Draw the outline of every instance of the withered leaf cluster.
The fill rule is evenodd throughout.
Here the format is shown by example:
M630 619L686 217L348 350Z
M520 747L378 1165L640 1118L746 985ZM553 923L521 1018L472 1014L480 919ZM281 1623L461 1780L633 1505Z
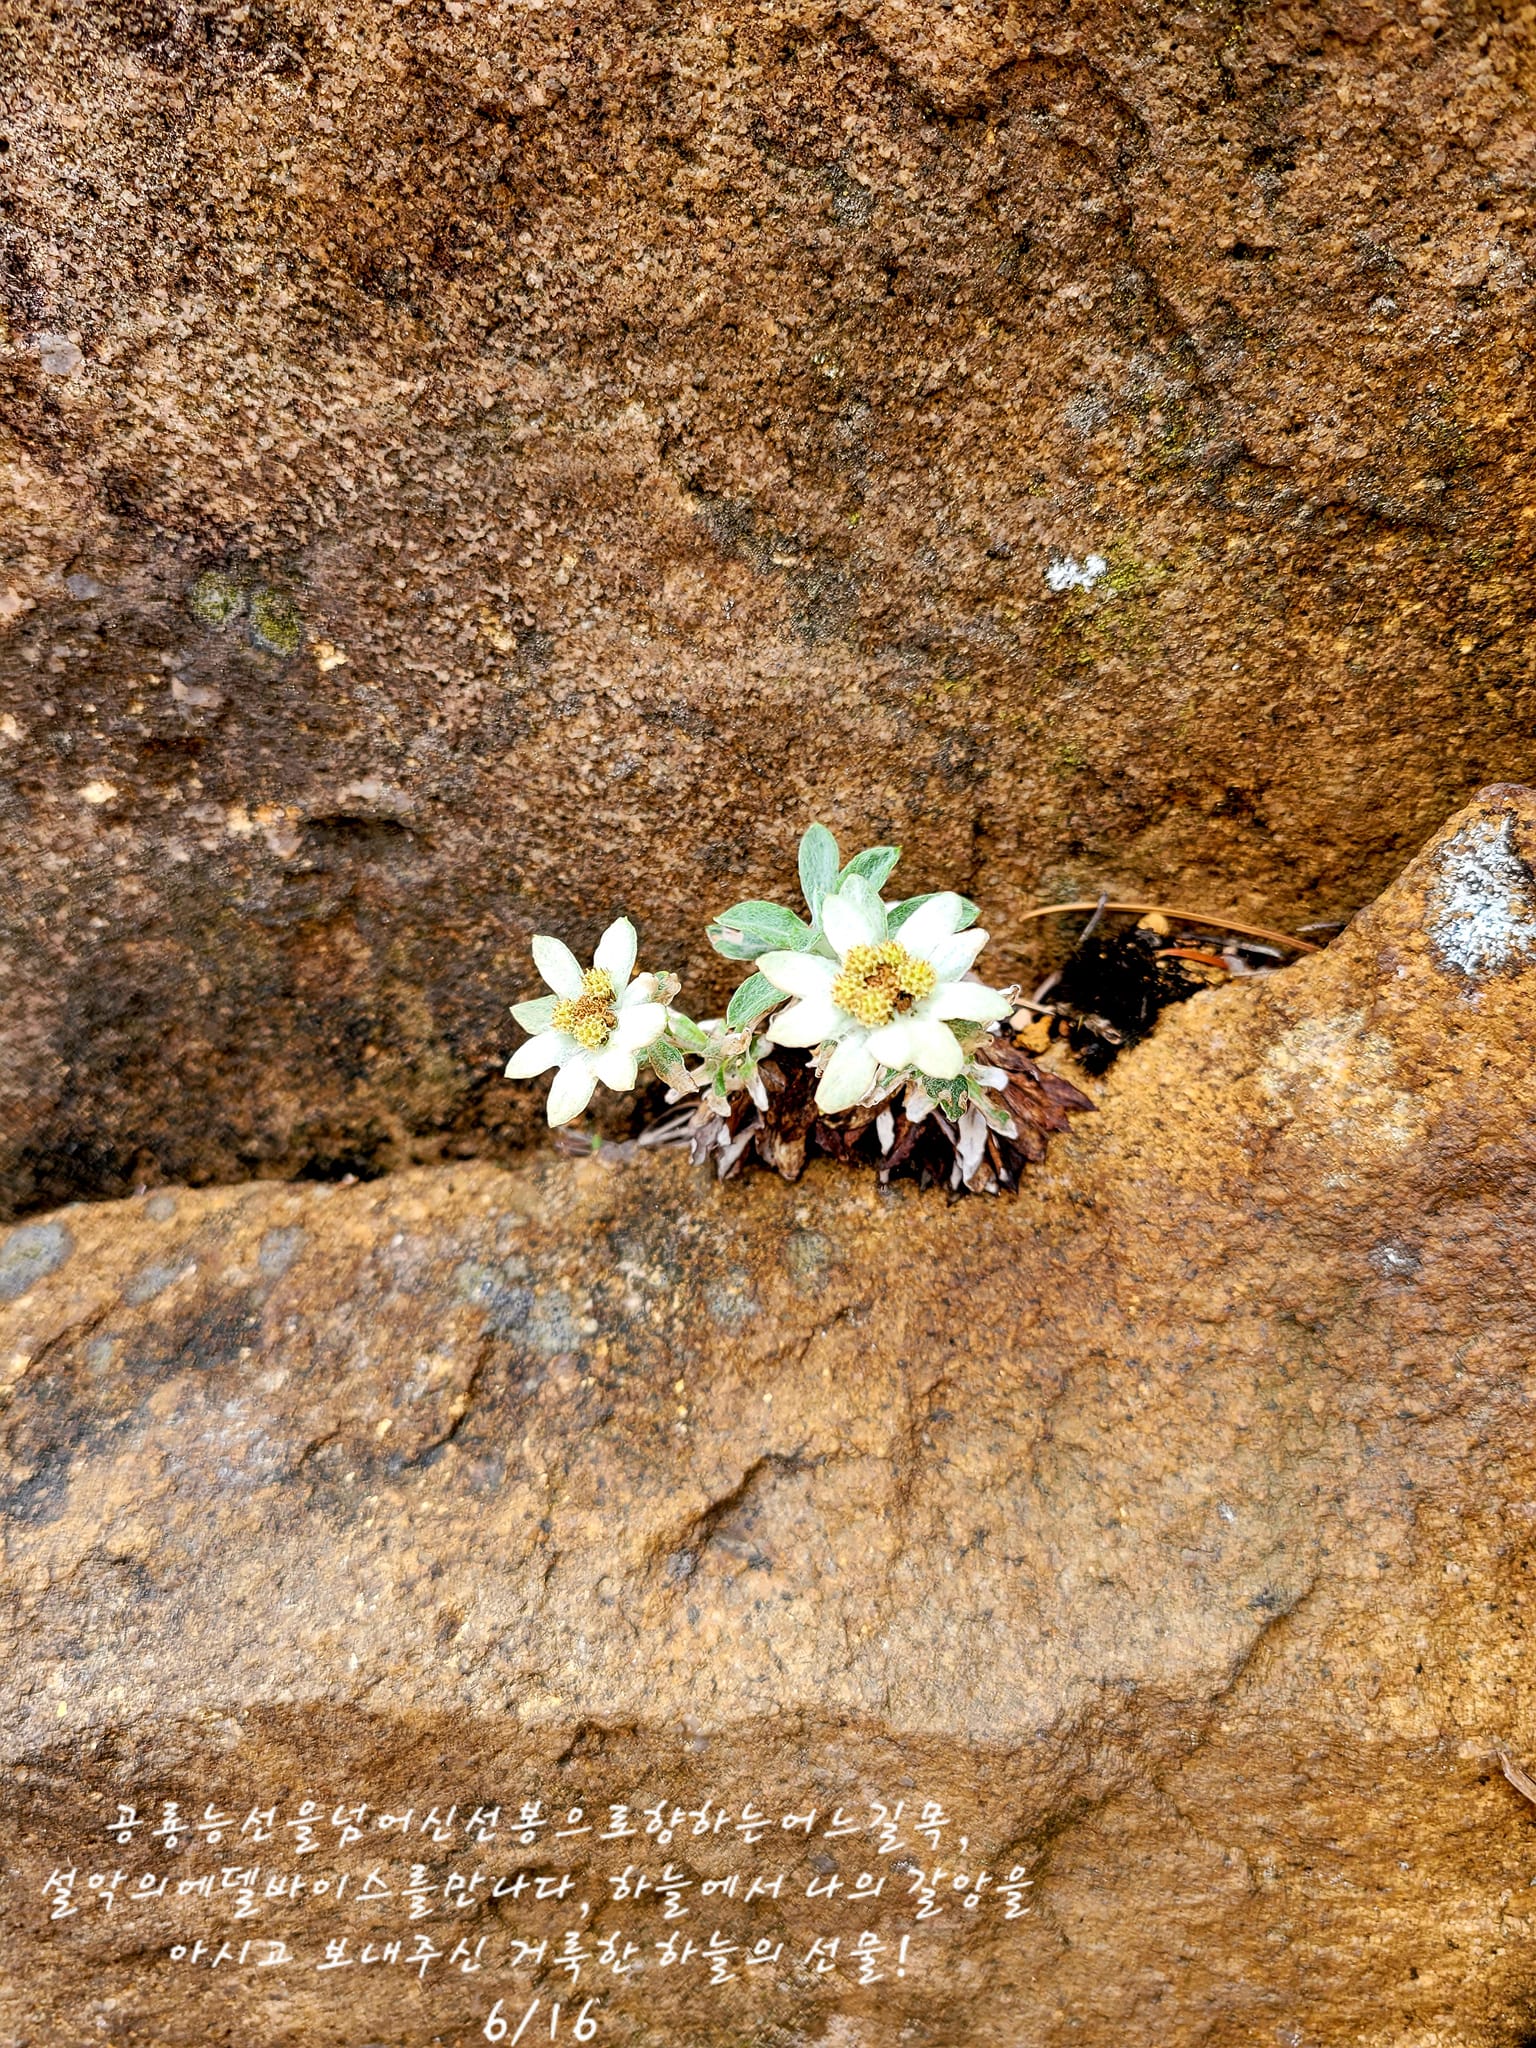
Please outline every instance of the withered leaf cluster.
M992 1193L1015 1188L1026 1164L1043 1160L1049 1137L1067 1129L1069 1116L1094 1107L1090 1099L1071 1082L1040 1067L1006 1030L987 1041L983 1062L1008 1074L1007 1087L997 1092L1015 1127L1011 1137L987 1126L974 1114L958 1123L936 1105L920 1118L908 1115L904 1088L880 1103L826 1116L817 1111L813 1096L817 1076L806 1052L779 1047L757 1067L767 1096L765 1109L744 1092L733 1097L729 1115L718 1115L703 1105L679 1104L645 1134L643 1144L688 1143L695 1163L713 1160L720 1178L731 1178L756 1161L795 1182L815 1155L875 1169L883 1182L902 1176L957 1192Z

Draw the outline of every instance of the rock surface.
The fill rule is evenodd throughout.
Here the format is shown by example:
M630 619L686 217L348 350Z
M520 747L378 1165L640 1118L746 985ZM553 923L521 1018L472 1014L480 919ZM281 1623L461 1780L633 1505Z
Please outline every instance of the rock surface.
M0 1238L0 1357L7 1380L3 1753L16 2042L470 2043L493 2005L600 1996L600 2039L622 2043L1065 2044L1511 2044L1530 2029L1534 1815L1497 1770L1497 1748L1536 1758L1528 1624L1536 1471L1527 1415L1536 1311L1536 1087L1528 1051L1536 966L1536 791L1487 789L1325 955L1173 1011L1014 1202L954 1204L818 1166L794 1189L764 1175L724 1187L657 1156L416 1171L353 1189L262 1185L69 1209ZM435 1908L421 1928L492 1939L483 1976L315 1972L321 1940L348 1924L342 1906L270 1901L246 1924L173 1883L230 1864L230 1848L106 1843L119 1802L227 1811L416 1807L418 1834L316 1855L307 1873L418 1860L439 1886L470 1854L419 1834L421 1809L539 1797L556 1812L713 1798L736 1815L909 1802L901 1854L838 1839L487 1848L496 1869L573 1870L598 1934L622 1925L649 1965L636 1975L503 1969L511 1907ZM695 1895L680 1932L782 1939L785 1959L717 1990L652 1956L670 1929L654 1903L614 1905L603 1878L669 1855L698 1883L742 1865L787 1870L782 1898L745 1909ZM905 1975L868 1988L803 1960L819 1933L911 1939ZM913 1868L1014 1873L1027 1913L938 1893L944 1911L914 1923ZM295 1961L220 1975L169 1958L214 1921L217 1940L288 1933ZM171 1873L167 1897L98 1910L88 1873ZM874 1909L806 1898L811 1881L871 1867L890 1881ZM57 1869L77 1869L81 1914L50 1921L42 1887ZM928 1799L951 1821L937 1858L911 1832Z
M531 929L588 939L624 905L707 1005L723 988L701 928L726 901L788 884L795 837L817 813L853 838L905 841L913 887L969 886L1022 966L1043 938L1018 909L1108 888L1284 920L1350 915L1483 779L1536 774L1530 648L1531 24L1520 11L1391 0L1261 8L810 0L708 13L657 6L111 1L9 15L0 389L0 822L10 858L0 916L0 1197L13 1211L170 1180L344 1173L519 1142L530 1100L498 1079Z

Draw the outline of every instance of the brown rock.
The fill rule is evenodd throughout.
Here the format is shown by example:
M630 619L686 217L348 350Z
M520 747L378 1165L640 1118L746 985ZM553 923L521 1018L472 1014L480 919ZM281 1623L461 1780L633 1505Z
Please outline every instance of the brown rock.
M114 3L16 13L0 34L10 70L0 516L0 824L10 856L0 924L0 1197L17 1210L157 1182L360 1171L467 1150L503 1154L529 1133L530 1095L499 1080L531 929L588 940L624 905L707 1008L726 986L701 929L735 895L787 887L796 835L818 813L852 839L905 841L913 888L954 881L984 896L1010 972L1052 941L1016 918L1028 902L1110 891L1286 920L1348 916L1482 779L1532 775L1527 333L1531 307L1530 24L1511 12L1321 4L1259 14L1107 5L1010 10L918 0L691 12L645 6Z
M955 1204L816 1165L795 1189L764 1175L722 1187L671 1157L417 1171L368 1187L248 1187L68 1210L0 1239L0 1352L8 1379L4 1742L15 2039L273 2043L477 2041L490 2010L595 1996L604 2041L882 2044L1506 2043L1527 2026L1532 1811L1498 1772L1497 1749L1536 1760L1525 1624L1536 1478L1526 1414L1532 1335L1536 792L1487 789L1327 954L1172 1011L1013 1202ZM168 1798L192 1816L317 1801L326 1829L305 1874L574 1872L569 1902L375 1907L274 1899L236 1923L230 1894L176 1896L181 1876L300 1859L288 1848L107 1842L120 1800L157 1815ZM519 1844L422 1835L427 1806L703 1806L817 1813L817 1835ZM488 1938L483 1973L315 1972L325 1939L384 1931ZM786 1872L778 1900L615 1901L605 1878L669 1861L683 1877ZM639 1974L506 1967L509 1941L583 1926L636 1941ZM654 1943L724 1937L783 1941L782 1960L710 1991L702 1964L663 1966ZM815 1937L870 1931L907 1970L862 1989L847 1956L823 1976L804 1960ZM292 1961L219 1973L169 1953L207 1939L288 1938ZM418 1814L410 1842L375 1829L343 1853L331 1819L341 1801ZM166 1895L102 1912L85 1886L114 1867L172 1876ZM912 1871L993 1875L920 1921ZM903 1800L900 1852L825 1826ZM887 1877L875 1907L805 1895L813 1879ZM43 1885L75 1868L80 1915L50 1921ZM937 1856L912 1830L930 1799L950 1817Z

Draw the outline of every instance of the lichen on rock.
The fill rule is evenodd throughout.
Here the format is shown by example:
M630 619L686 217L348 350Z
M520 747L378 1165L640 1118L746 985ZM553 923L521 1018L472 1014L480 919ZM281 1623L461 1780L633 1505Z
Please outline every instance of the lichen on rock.
M252 591L248 605L251 637L256 645L271 653L288 656L297 652L303 641L303 618L299 608L289 595L265 585L259 585Z
M211 568L200 575L188 593L188 609L200 623L213 627L221 627L244 612L248 602L248 587L239 577Z
M1514 850L1514 819L1507 815L1501 818L1477 816L1438 850L1431 938L1441 959L1476 983L1490 974L1522 971L1536 949L1536 873Z

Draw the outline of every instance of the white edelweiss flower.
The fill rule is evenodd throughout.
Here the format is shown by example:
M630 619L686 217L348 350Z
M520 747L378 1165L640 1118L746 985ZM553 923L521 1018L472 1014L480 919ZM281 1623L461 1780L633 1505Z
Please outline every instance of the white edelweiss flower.
M508 1061L505 1071L508 1078L529 1078L556 1067L546 1113L551 1127L567 1123L585 1111L598 1081L620 1093L636 1086L639 1053L661 1035L667 1024L667 1006L655 1000L656 978L647 972L631 980L638 940L633 924L622 916L606 929L596 949L591 970L583 970L569 948L556 938L540 935L531 940L535 965L554 994L512 1006L515 1021L534 1034Z
M834 1051L816 1089L816 1106L828 1113L852 1107L870 1092L882 1067L893 1071L909 1068L937 1079L952 1079L962 1071L965 1054L950 1022L998 1022L1009 1014L1012 1004L1000 993L964 978L989 936L984 930L958 930L965 909L960 895L945 891L924 902L891 936L885 906L867 881L854 875L822 903L822 930L838 958L789 951L763 954L755 964L774 986L797 999L767 1021L766 1035L778 1044L809 1047L833 1041Z

